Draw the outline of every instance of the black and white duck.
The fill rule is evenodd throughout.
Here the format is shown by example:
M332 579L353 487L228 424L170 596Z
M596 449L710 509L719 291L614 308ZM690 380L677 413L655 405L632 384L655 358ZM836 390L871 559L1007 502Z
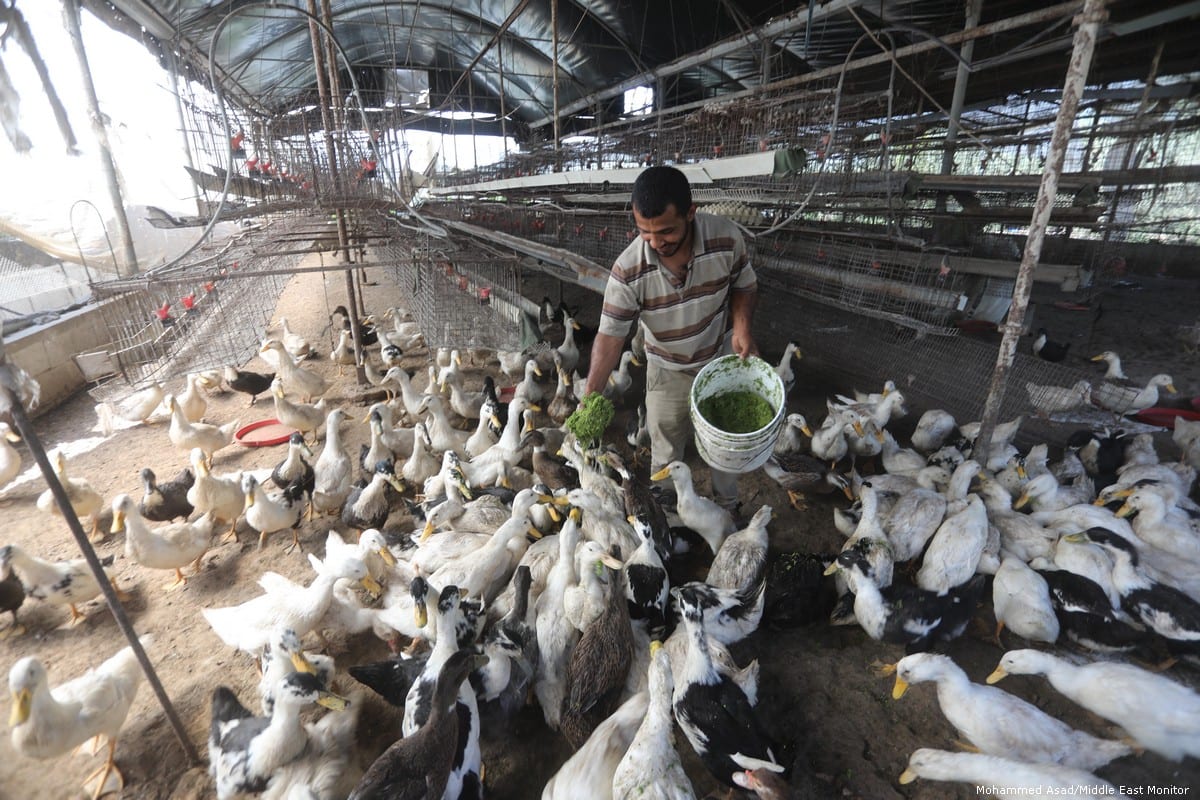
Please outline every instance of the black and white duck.
M360 531L372 528L382 529L390 513L393 495L404 492L404 484L394 475L394 463L388 459L377 463L370 482L352 489L341 510L341 520L348 526Z
M349 796L349 800L410 800L465 796L461 794L447 794L451 788L448 784L457 756L459 743L462 736L460 715L456 711L460 689L469 674L482 659L466 650L459 650L446 659L438 671L429 701L429 712L420 727L397 740L373 762Z
M259 395L269 390L275 377L275 373L261 373L245 370L240 370L231 365L226 365L223 369L223 376L227 385L235 391L248 395L250 399L249 405L254 405Z
M193 505L188 500L187 495L195 480L195 476L191 469L185 468L170 481L158 482L155 473L148 467L139 471L144 490L139 509L142 517L149 521L166 522L178 519L185 519L193 513Z
M1065 569L1061 569L1041 559L1035 559L1031 565L1046 582L1062 634L1075 643L1089 650L1104 653L1129 652L1145 644L1149 638L1144 631L1134 627L1113 609L1112 602L1103 588L1093 580Z
M808 510L806 495L810 493L827 494L838 491L846 495L848 499L853 499L848 480L838 473L827 463L807 453L780 454L777 450L762 467L765 473L784 489L793 508L802 512Z
M669 577L656 548L650 523L647 517L631 516L627 519L642 542L625 562L624 568L626 575L625 588L631 619L644 620L651 639L665 640L669 619Z
M671 592L678 610L681 594L686 590L691 600L701 608L708 637L722 644L731 645L749 636L757 629L762 618L765 595L765 581L745 591L715 588L704 582L696 581L672 588Z
M271 474L271 480L281 491L293 487L298 487L310 498L315 488L315 470L304 458L305 454L311 459L313 455L301 432L295 431L289 437L287 456L274 467Z
M702 762L718 780L730 787L736 786L733 777L734 772L766 766L782 773L770 743L760 724L750 700L734 680L716 668L709 650L703 600L690 587L683 587L676 595L689 639L685 667L672 695L675 718Z
M908 652L928 651L937 641L949 641L961 635L973 614L985 584L985 576L979 575L941 595L906 584L894 583L882 590L867 574L870 566L865 554L852 549L841 552L836 561L827 569L826 574L842 573L855 596L854 605L855 616L861 627L872 639L905 645Z
M506 614L491 627L483 640L483 651L488 657L488 662L473 673L472 680L481 701L495 703L503 719L511 719L525 703L538 663L536 633L529 621L529 599L532 580L531 570L528 565L519 565L513 577L513 605Z
M1043 327L1038 329L1032 345L1033 353L1041 359L1052 362L1062 362L1066 357L1070 347L1070 343L1063 343L1054 341L1049 338L1047 330Z
M238 701L237 697L228 687L220 686L213 692L209 746L210 772L215 777L218 800L227 800L243 793L262 793L276 770L304 756L309 739L300 718L300 712L313 702L338 711L346 707L345 701L324 689L316 675L305 672L294 672L279 686L272 714L268 717L256 717Z
M305 672L315 675L323 688L328 689L334 675L334 659L329 656L304 651L299 637L293 629L282 626L276 631L272 640L263 650L259 663L261 674L259 685L260 700L263 714L268 717L273 713L276 697L287 677L296 672Z

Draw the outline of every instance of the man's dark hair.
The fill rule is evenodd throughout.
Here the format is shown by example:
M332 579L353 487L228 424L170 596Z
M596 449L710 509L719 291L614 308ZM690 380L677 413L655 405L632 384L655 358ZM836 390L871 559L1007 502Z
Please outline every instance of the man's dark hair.
M632 205L637 212L644 217L651 218L658 217L665 213L669 205L673 205L681 216L686 215L692 204L692 200L689 181L683 172L672 166L655 166L645 169L635 180L632 192Z

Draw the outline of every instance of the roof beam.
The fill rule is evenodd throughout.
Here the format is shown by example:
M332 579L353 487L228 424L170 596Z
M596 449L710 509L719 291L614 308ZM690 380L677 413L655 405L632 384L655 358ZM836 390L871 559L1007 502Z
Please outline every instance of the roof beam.
M611 87L588 94L560 109L559 116L566 116L588 108L601 101L617 96L630 89L655 82L660 78L677 74L709 61L734 53L753 43L805 28L812 22L816 22L861 4L864 0L832 0L813 9L810 18L807 6L771 21L747 33L721 41L710 47L664 64L654 69L644 71ZM531 123L534 128L551 123L554 118L546 116Z

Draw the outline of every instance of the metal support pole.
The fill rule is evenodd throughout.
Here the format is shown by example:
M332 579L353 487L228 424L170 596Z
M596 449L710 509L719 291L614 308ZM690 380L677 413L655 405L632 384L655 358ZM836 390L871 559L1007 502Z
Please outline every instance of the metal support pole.
M553 130L554 150L556 157L556 170L561 170L561 162L559 153L560 147L559 91L559 61L558 56L559 42L557 18L558 4L557 0L551 0L552 53L553 87Z
M177 60L171 52L166 53L169 62L172 87L172 93L174 97L180 126L180 133L183 140L183 147L188 167L195 171L195 165L190 140L187 134L187 126L180 89ZM197 213L203 216L205 212L204 202L198 192L196 196Z
M20 394L12 369L7 360L3 341L0 337L0 408L9 403L14 425L34 458L62 514L105 598L119 628L125 636L162 708L191 765L199 765L203 763L189 739L185 728L139 640L138 636L83 529L81 524L36 432L21 403Z
M124 263L115 265L119 277L129 277L139 272L135 250L106 129L100 109L81 32L79 0L63 0L63 19L79 65L91 126L97 141L101 164L107 182L115 220L120 238Z
M1077 16L1071 60L1068 67L1061 100L1024 251L1015 283L1012 302L999 350L976 442L985 454L998 418L1017 344L1023 325L1033 284L1033 274L1039 260L1053 206L1069 140L1095 48L1097 32L1101 23L1107 19L1106 0L1086 0L1081 13Z
M969 73L969 66L973 57L975 39L967 39L960 48L960 60L957 67L956 77L949 114L948 125L942 157L941 174L949 176L953 171L955 143L959 132L961 114L964 105ZM970 30L978 25L981 13L982 0L967 0L964 30ZM939 193L936 199L936 210L944 213L946 206L946 197L944 193Z

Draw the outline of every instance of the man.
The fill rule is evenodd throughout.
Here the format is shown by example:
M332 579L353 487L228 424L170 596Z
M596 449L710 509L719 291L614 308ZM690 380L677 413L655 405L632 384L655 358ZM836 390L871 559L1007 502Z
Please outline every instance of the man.
M657 470L674 460L682 460L687 442L693 438L688 401L692 381L701 368L715 357L731 352L743 357L759 354L751 329L757 294L756 280L740 231L726 218L697 212L686 176L675 167L657 166L646 169L635 181L632 194L633 216L639 235L616 260L607 283L598 333L593 344L586 393L602 391L619 359L626 337L636 320L641 322L647 359L646 398L647 424L651 438L652 468ZM713 492L718 503L732 510L737 504L736 474L712 471Z

